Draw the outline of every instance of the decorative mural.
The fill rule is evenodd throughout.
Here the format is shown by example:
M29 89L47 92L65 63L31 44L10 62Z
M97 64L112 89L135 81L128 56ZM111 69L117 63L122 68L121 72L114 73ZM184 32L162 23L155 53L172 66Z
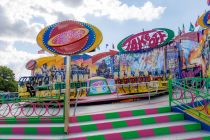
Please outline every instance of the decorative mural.
M190 32L182 34L177 36L173 39L174 34L171 30L163 28L158 28L158 30L154 30L147 31L130 36L122 40L118 45L119 52L112 50L91 56L86 54L72 57L73 58L71 63L72 71L71 78L73 82L85 81L92 77L98 76L115 79L120 78L126 78L151 75L154 76L161 76L165 75L167 79L170 76L180 78L199 76L205 77L210 76L210 66L209 62L210 56L209 52L210 52L208 39L209 35L209 30L207 29L202 30L202 32ZM54 56L54 58L50 57L34 60L29 61L26 66L28 69L32 70L34 75L53 75L55 80L58 77L62 77L62 81L65 77L64 74L59 74L65 72L64 66L65 64L65 59L60 56ZM138 48L140 50L133 50L132 47L134 46L135 40L140 41L139 38L144 39L150 39L155 38L163 41L159 41L159 47L151 47L151 43L145 42L144 46L150 44L150 47L146 49ZM57 76L57 74L53 74L52 69L55 71L60 71ZM76 32L81 30L77 29L70 32ZM131 48L125 52L129 45ZM44 68L47 69L44 73ZM193 73L190 71L195 71Z

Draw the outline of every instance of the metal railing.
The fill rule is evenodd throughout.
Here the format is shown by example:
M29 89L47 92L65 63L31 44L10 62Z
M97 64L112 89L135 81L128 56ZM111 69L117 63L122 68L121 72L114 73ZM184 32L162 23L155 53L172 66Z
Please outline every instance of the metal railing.
M63 110L62 112L63 101L59 100L55 97L38 97L22 98L15 96L1 95L0 102L0 119L3 118L38 118L43 117L47 118L54 117L63 117Z
M134 83L122 84L106 85L102 86L98 86L82 87L77 89L77 92L76 97L74 110L73 115L74 117L76 114L78 102L80 96L82 91L84 91L84 90L88 92L90 89L91 88L101 88L105 87L109 88L111 87L116 90L116 99L120 98L121 95L126 95L126 97L148 97L148 102L149 104L151 100L151 96L158 95L156 94L168 92L167 85L166 88L164 90L160 89L159 88L160 81L152 81L148 82ZM140 86L142 86L147 89L147 91L143 93L139 93L138 89L142 87ZM136 92L132 94L130 93L129 93L131 86L133 90L136 90ZM128 93L126 93L126 89L124 88L128 88ZM158 91L161 90L163 91Z
M174 106L179 108L186 112L187 113L195 116L198 117L207 122L210 123L210 98L210 78L186 78L184 79L177 79L169 80L168 84L169 86L169 100L170 106Z

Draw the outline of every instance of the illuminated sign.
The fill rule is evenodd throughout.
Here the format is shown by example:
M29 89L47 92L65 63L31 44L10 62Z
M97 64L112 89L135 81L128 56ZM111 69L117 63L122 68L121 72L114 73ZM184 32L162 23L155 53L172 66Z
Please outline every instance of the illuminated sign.
M146 31L127 37L121 41L118 45L118 47L119 51L124 52L138 52L147 51L156 47L160 47L165 45L172 40L174 36L174 32L171 30L163 28L159 28L147 31Z
M92 51L93 50L101 43L102 39L102 34L100 30L96 27L90 24L76 21L68 20L69 21L64 21L48 26L41 30L37 36L37 42L40 47L44 50L49 52L50 53L62 55L71 55L80 54Z
M48 45L51 46L61 46L74 43L75 42L81 39L87 35L89 31L85 28L78 28L70 30L69 30L61 33L53 37L48 41Z

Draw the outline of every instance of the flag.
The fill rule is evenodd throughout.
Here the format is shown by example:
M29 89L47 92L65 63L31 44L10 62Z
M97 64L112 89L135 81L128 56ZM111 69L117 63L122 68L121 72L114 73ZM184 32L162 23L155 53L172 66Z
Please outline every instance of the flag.
M38 54L44 54L46 52L42 49L38 51Z
M182 34L186 33L185 32L185 27L183 23Z
M195 23L195 27L196 27L200 24L198 24L199 15Z
M189 30L190 32L194 32L195 28L191 22L190 21L190 26Z
M181 35L182 32L179 26L178 28L178 35Z
M112 45L112 49L115 49L115 47L113 43Z
M207 0L207 5L210 6L210 0Z
M108 46L110 45L106 44L106 48L108 48Z

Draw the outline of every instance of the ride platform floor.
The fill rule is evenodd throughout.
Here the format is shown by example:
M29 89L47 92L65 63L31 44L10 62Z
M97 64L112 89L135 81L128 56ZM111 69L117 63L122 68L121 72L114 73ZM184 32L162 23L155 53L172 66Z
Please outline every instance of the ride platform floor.
M145 98L149 99L148 93L143 93L145 94L140 93L142 94L129 94L131 95L127 94L126 95L124 94L112 94L96 95L92 96L82 97L78 99L77 104L82 105L93 104L110 103L125 102L129 102L141 100ZM163 94L164 93L158 94L152 94L151 92L151 96L159 96ZM69 103L74 104L76 103L76 100L73 100Z

